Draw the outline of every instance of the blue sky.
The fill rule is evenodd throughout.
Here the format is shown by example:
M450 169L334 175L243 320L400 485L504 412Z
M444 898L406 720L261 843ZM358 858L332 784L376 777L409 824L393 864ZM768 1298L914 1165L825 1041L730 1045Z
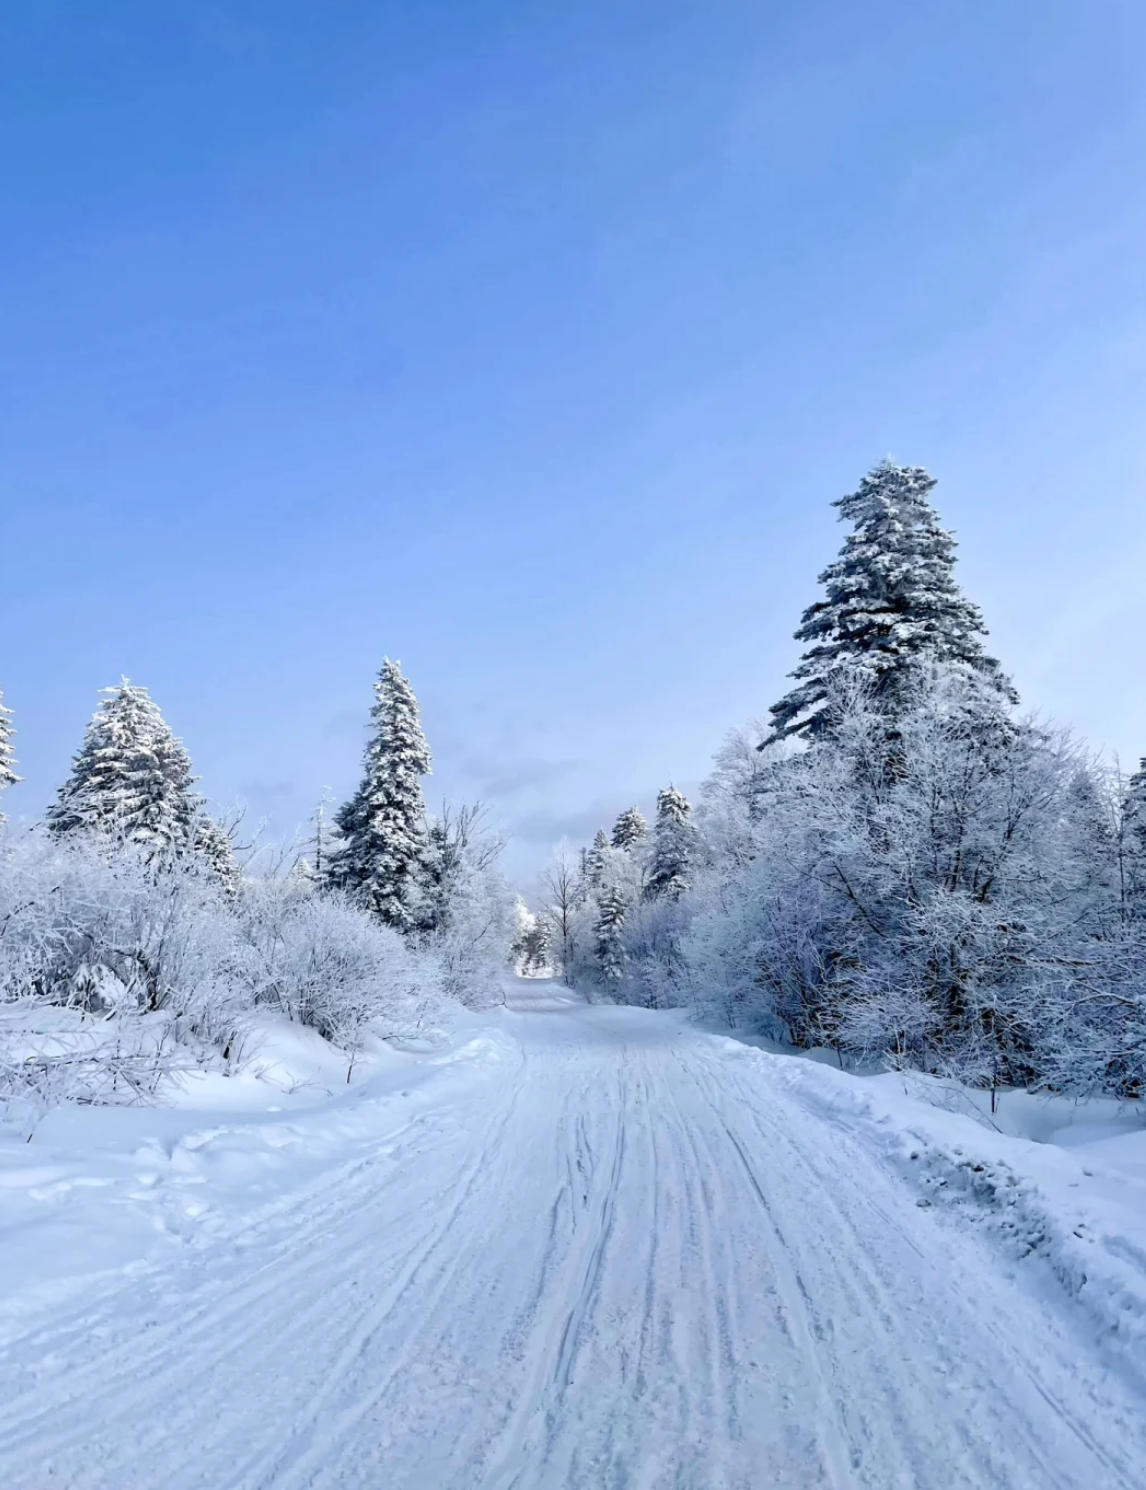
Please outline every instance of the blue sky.
M726 730L774 702L797 653L790 634L842 536L829 505L884 453L934 470L940 511L961 538L961 577L1025 698L1130 759L1146 751L1146 693L1141 670L1146 558L1146 6L1130 3L725 3L352 3L348 0L198 0L195 5L43 0L0 15L0 370L2 690L16 712L24 784L7 799L10 814L37 812L62 777L101 687L125 674L151 687L217 802L241 800L289 834L327 784L340 796L356 781L371 681L384 654L401 658L419 693L437 763L429 799L485 796L515 835L512 866L526 876L563 831L579 837L667 780L698 782Z

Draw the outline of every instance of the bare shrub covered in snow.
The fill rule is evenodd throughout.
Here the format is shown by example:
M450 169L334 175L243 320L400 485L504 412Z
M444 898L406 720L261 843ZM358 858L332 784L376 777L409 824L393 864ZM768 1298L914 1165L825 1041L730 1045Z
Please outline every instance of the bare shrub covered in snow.
M277 872L229 886L199 855L159 861L143 846L102 833L57 836L38 830L6 839L0 849L0 1100L35 1111L61 1100L100 1101L144 1100L154 1094L166 1076L208 1059L226 1065L238 1056L256 1010L269 1006L311 1027L350 1054L350 1066L368 1038L410 1035L442 1019L449 1006L441 969L434 955L389 928L340 893L318 891L304 875Z
M379 922L338 892L315 892L300 875L273 875L246 885L236 910L236 938L231 970L252 1004L274 1007L344 1048L357 1049L367 1028L384 1037L414 1033L443 1012L440 975L432 960L418 954L399 933Z
M488 824L484 807L475 804L453 810L447 805L430 825L417 904L419 932L415 940L438 968L446 995L469 1007L481 1007L500 1000L504 973L510 964L518 932L517 899L500 872L499 863L505 839Z
M24 999L0 1005L0 1110L17 1119L29 1137L46 1111L66 1103L129 1105L154 1100L166 1078L195 1064L196 1053L176 1038L172 1022L164 1013L125 1018L109 1012L97 1014L73 1008L46 1008L40 1000Z
M63 843L36 830L7 843L0 857L0 996L6 1000L34 996L46 1002L96 1013L169 1013L193 1032L214 1039L223 1033L219 1010L228 1001L221 990L232 928L213 877L192 863L157 869L134 843L79 835Z

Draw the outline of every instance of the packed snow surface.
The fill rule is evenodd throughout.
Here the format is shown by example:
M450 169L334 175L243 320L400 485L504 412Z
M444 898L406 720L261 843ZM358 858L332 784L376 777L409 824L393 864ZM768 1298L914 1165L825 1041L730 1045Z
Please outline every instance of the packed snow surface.
M677 1015L581 1004L541 983L518 985L508 1008L466 1026L448 1049L395 1062L322 1104L260 1114L87 1113L102 1142L79 1163L66 1131L47 1122L29 1145L6 1150L0 1246L0 1482L6 1490L132 1490L487 1487L491 1490L761 1490L765 1487L1115 1490L1146 1485L1143 1387L1131 1351L1114 1348L1120 1320L1135 1322L1132 1282L1113 1279L1104 1312L1079 1307L1088 1281L1056 1274L1053 1246L1013 1245L934 1200L964 1168L977 1179L958 1192L989 1214L974 1150L941 1161L926 1134L905 1137L880 1096L851 1098L847 1077L696 1031Z

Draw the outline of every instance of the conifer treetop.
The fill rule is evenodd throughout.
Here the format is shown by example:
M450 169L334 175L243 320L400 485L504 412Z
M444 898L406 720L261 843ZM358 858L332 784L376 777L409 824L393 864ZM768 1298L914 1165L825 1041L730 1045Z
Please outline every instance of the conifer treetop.
M584 855L584 876L589 885L595 888L600 887L603 882L608 868L611 849L608 835L603 828L597 831L591 846Z
M618 817L612 831L611 846L615 849L623 851L629 850L648 836L648 823L636 805L622 812Z
M0 789L18 783L21 778L15 772L15 764L13 738L15 731L12 722L12 711L4 705L2 692L0 694Z
M929 498L937 481L923 468L897 465L888 458L873 468L855 491L834 502L841 519L853 525L837 559L818 576L825 595L806 609L794 637L808 646L792 675L799 683L772 708L771 742L795 735L814 740L830 731L829 694L833 675L846 668L857 669L874 684L878 696L889 703L905 680L909 665L920 659L963 664L989 679L1011 703L1017 700L1012 685L981 643L987 631L979 608L964 597L954 577L956 541L942 526Z
M645 892L647 899L678 899L690 886L690 867L694 850L694 831L690 821L691 805L678 789L671 785L658 792L656 821L654 827L652 856Z
M191 762L181 741L173 733L146 689L125 678L114 687L103 690L103 700L91 719L69 776L45 815L49 828L56 836L84 830L101 830L114 833L157 853L182 850L190 845L202 802L194 790Z

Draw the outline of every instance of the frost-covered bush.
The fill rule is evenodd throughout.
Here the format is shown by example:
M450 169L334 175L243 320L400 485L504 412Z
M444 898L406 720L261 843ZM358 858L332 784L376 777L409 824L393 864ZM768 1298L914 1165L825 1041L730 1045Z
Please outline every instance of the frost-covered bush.
M80 835L61 842L35 830L6 843L0 855L0 999L34 998L96 1014L167 1013L195 1033L214 1040L225 1034L223 1012L232 1002L225 988L232 927L213 877L191 865L157 870L134 844Z
M0 1108L9 1119L15 1117L30 1135L45 1112L64 1103L124 1105L154 1100L165 1079L196 1064L197 1052L176 1037L174 1021L164 1012L127 1018L109 1012L93 1013L74 1008L45 1006L40 1000L29 998L0 1004Z
M100 832L57 835L37 830L0 840L0 1099L38 1109L57 1100L137 1100L154 1093L166 1075L187 1066L236 1059L259 1008L272 1008L317 1030L356 1058L370 1034L384 1038L420 1032L449 1013L438 957L413 937L403 937L342 894L321 891L303 874L274 872L228 885L201 856L159 859L144 846Z
M216 878L193 864L159 870L141 846L80 834L61 841L41 831L6 840L0 850L0 1100L34 1113L60 1101L113 1102L147 1100L174 1071L202 1059L205 1048L214 1046L224 1059L236 1050L249 1010L228 975L232 929Z
M519 932L517 898L500 873L499 862L505 840L486 825L484 810L478 805L454 811L446 807L431 825L417 906L421 931L416 941L438 968L445 994L468 1007L483 1007L501 1000L504 975L511 965Z
M377 921L352 900L336 892L315 892L300 875L273 875L246 885L236 910L236 933L233 973L252 1004L274 1007L344 1048L358 1049L367 1028L383 1037L412 1034L443 1014L440 974L432 959L418 954L399 933Z

